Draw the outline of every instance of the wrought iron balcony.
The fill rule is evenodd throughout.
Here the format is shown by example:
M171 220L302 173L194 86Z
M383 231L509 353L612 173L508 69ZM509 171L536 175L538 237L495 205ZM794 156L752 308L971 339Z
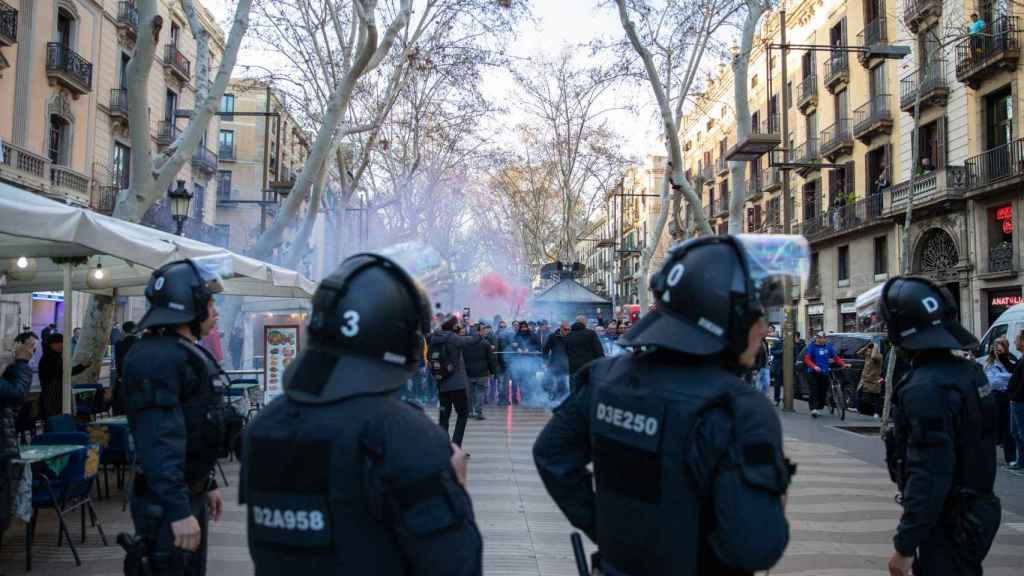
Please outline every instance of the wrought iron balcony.
M955 51L956 78L974 89L985 79L1005 70L1012 70L1016 68L1020 54L1020 48L1018 32L1019 28L1018 16L1000 16L985 28L982 33L969 36L957 43Z
M119 29L134 39L137 35L139 23L139 18L135 0L120 0L118 7L118 14L117 25Z
M922 174L915 178L912 193L909 180L897 184L889 189L890 200L889 209L894 216L905 211L907 199L912 196L914 209L935 205L947 205L951 207L959 206L967 189L967 173L964 166L947 166L942 169Z
M1001 188L1019 183L1024 175L1024 137L1007 144L993 148L966 160L967 182L969 193L973 194L979 192Z
M723 175L727 173L729 169L728 162L724 156L720 156L716 161L716 170L719 175Z
M181 133L181 131L175 124L174 120L167 120L159 122L158 126L157 135L156 139L158 146L165 147L171 145L178 137Z
M807 113L811 109L815 107L817 103L817 78L816 74L812 73L803 78L798 87L798 106L803 113Z
M0 1L0 47L11 46L17 42L18 11L1 0Z
M109 114L114 117L118 117L127 120L128 114L128 93L127 89L112 89L109 104Z
M88 61L69 47L57 42L47 43L46 64L47 76L51 82L59 83L69 90L75 98L79 96L90 92L92 88L92 79L93 65Z
M217 165L218 159L216 154L212 151L204 146L197 146L192 156L191 163L192 167L199 172L207 177L212 176L217 170Z
M782 181L782 174L778 167L770 167L763 170L760 178L763 191L768 192L772 191L781 187Z
M810 164L817 163L820 157L817 138L810 138L798 146L794 152L794 162L798 164Z
M747 179L746 200L755 200L761 197L764 191L764 189L760 174L760 172L752 177Z
M1013 249L1013 243L1009 241L1002 241L990 247L987 265L987 272L991 274L1011 272L1019 269L1016 256Z
M94 211L108 215L112 214L116 205L118 192L121 186L115 185L98 185L93 187L91 196L90 207Z
M911 73L902 79L900 85L900 102L901 110L912 114L920 90L920 106L922 111L931 106L945 106L948 99L949 91L944 75L941 62L931 62L923 70L919 69Z
M187 82L190 78L190 72L191 63L181 52L176 45L172 44L165 45L164 63L165 69L182 81Z
M878 94L871 98L864 104L854 111L854 126L853 131L854 137L866 143L879 134L892 132L893 118L890 102L891 98L889 94Z
M845 86L849 81L849 55L845 52L836 51L824 62L824 74L825 86L831 93L835 94Z
M218 152L218 157L220 161L235 161L235 149L233 143L220 142Z
M887 23L885 16L880 16L874 20L869 22L858 35L859 44L866 47L884 45L888 44ZM868 67L873 57L865 51L858 54L858 58L862 65Z
M850 129L850 118L841 118L835 123L829 126L822 131L821 138L821 155L832 158L843 155L847 155L851 153L853 148L853 138Z
M803 221L800 226L800 232L811 242L816 242L837 237L853 231L884 222L884 205L883 194L874 194L851 203L831 208Z
M903 15L904 21L912 33L917 33L920 24L930 17L937 17L941 15L942 11L942 0L904 0Z

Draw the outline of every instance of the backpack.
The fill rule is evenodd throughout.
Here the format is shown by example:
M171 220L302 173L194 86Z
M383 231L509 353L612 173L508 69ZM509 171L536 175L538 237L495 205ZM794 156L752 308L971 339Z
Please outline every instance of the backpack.
M435 380L440 382L449 379L455 372L456 368L450 353L447 338L439 339L435 335L428 346L428 352L429 368Z

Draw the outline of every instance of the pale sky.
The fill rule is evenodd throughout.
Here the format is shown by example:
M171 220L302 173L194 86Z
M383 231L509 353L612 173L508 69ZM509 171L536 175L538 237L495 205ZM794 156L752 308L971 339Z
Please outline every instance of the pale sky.
M537 22L523 22L515 38L507 47L507 53L513 57L526 59L546 54L556 54L567 48L574 47L595 39L620 39L623 35L616 11L610 5L599 9L597 0L533 0L530 7ZM639 158L648 153L664 154L664 148L657 142L662 128L650 107L638 116L627 112L613 113L609 117L624 139L624 151L627 156ZM517 122L514 104L516 100L515 86L508 71L487 71L484 76L483 92L498 102L505 103L512 112L512 118L506 119L509 124ZM227 22L236 0L200 0L224 26ZM631 101L654 102L649 86L645 84L631 89L626 87L620 89L619 96L625 95ZM252 61L243 50L238 62L241 66ZM589 49L580 48L580 58L590 58Z

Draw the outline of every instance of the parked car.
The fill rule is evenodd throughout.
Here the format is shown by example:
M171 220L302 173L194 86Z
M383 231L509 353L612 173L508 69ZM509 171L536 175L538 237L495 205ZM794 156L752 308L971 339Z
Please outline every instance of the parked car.
M875 333L833 333L826 335L826 341L831 342L837 353L850 368L840 372L849 407L856 407L856 391L864 364L864 360L857 355L857 351L880 335ZM809 386L807 380L807 370L803 360L807 347L797 352L795 358L795 372L797 376L794 388L794 397L809 401ZM887 348L883 347L883 355Z

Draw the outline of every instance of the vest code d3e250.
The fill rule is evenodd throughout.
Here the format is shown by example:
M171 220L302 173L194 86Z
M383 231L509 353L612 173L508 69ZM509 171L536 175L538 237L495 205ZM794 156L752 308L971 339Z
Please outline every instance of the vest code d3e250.
M659 423L656 417L639 414L613 406L608 406L603 403L598 403L596 415L597 419L612 425L629 431L652 436L656 435L659 427Z

